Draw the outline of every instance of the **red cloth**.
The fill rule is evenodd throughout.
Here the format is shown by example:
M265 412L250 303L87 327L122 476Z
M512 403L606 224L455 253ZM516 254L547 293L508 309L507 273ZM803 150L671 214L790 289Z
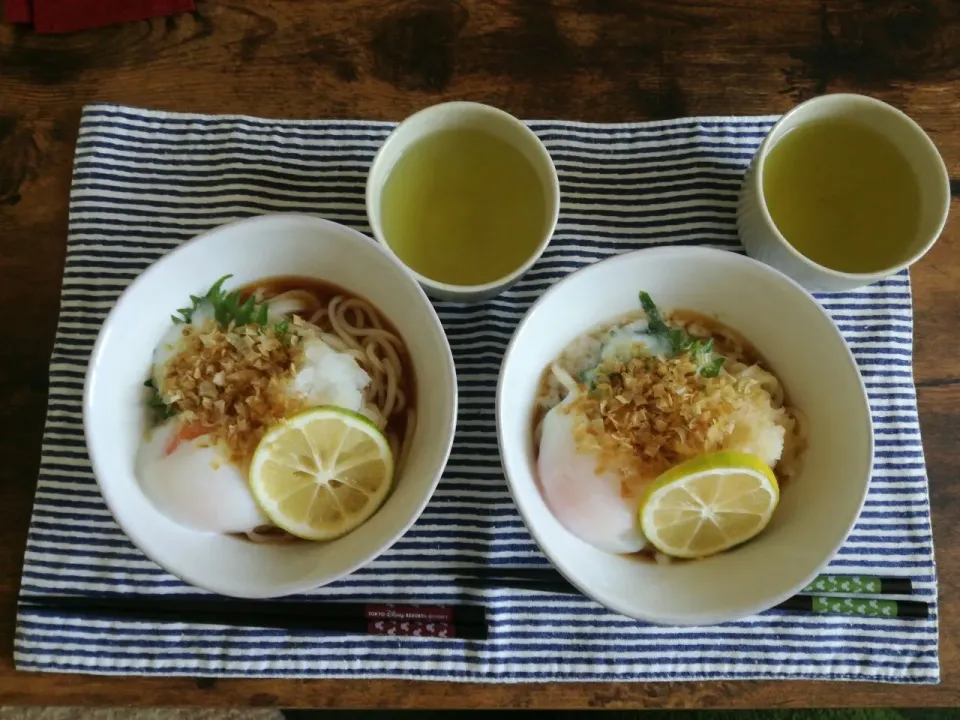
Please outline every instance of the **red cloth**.
M38 33L63 33L164 16L190 11L195 8L194 0L7 0L6 17L8 22L30 22L31 18Z
M29 23L33 20L31 0L6 0L4 9L5 13L5 19L7 23Z

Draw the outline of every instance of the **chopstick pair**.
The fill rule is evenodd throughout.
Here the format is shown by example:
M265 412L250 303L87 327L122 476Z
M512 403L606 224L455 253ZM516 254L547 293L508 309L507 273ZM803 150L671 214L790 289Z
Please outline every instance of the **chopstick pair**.
M868 617L928 618L929 607L925 602L869 597L873 595L906 595L912 593L912 581L908 578L898 578L842 575L821 575L796 595L774 607L781 610L817 614L829 614ZM506 588L574 595L580 595L581 591L571 584L558 572L549 568L503 568L480 567L463 569L457 581L466 587L481 588ZM840 596L836 593L853 596Z
M330 632L335 633L485 640L488 636L486 610L483 606L461 605L447 607L400 604L315 601L247 601L214 597L174 598L159 596L84 596L38 595L21 597L20 608L24 610L62 612L87 619L150 622L180 622L194 624Z
M146 622L178 622L203 625L270 628L299 631L486 640L489 634L485 607L459 604L451 607L324 601L248 601L204 596L193 598L153 596L84 596L40 595L21 597L20 608L29 611L65 613L88 619ZM929 611L927 603L868 597L872 595L902 595L912 593L912 582L906 578L884 578L824 575L819 577L798 594L778 605L778 609L797 612L870 617L927 618ZM518 568L466 567L454 571L461 586L479 588L509 588L575 595L582 594L558 572L549 568ZM845 593L854 597L842 597L809 593Z

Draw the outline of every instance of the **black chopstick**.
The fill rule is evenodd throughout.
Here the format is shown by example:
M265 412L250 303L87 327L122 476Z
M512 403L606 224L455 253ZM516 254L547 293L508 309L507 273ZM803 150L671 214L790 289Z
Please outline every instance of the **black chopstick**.
M524 567L469 566L452 569L455 574L478 578L497 578L506 577L530 580L559 580L567 582L560 572L551 567L536 568Z
M460 577L455 581L465 587L484 589L491 588L503 588L549 592L572 595L580 595L581 591L565 580L542 580L534 578L514 577L507 576L493 577Z
M908 578L859 575L835 575L826 573L818 576L799 592L803 594L841 594L864 595L908 595L913 593L912 580Z
M929 606L922 602L873 598L860 595L853 597L843 597L828 595L798 594L777 605L775 609L806 613L885 618L929 618ZM457 582L466 587L483 589L494 588L504 588L572 595L581 595L580 591L555 570L532 568L501 569L489 568L462 568L464 576L458 577ZM906 578L870 578L879 589L878 593L906 594L912 591L912 583ZM831 581L842 580L845 576L820 576ZM477 570L476 576L465 576ZM803 590L808 591L815 583Z
M191 624L249 627L356 634L419 636L484 640L489 636L485 610L482 606L459 605L447 607L399 604L315 601L247 601L215 597L175 598L136 595L120 596L99 596L30 595L21 597L20 608L24 610L68 614L89 619L153 622L179 622Z
M908 595L913 593L912 579L902 577L883 577L822 574L803 589L801 593L887 595ZM569 583L555 568L544 568L479 566L475 567L466 566L453 571L462 576L461 580L469 578L478 578L515 579L521 582ZM470 586L478 586L472 582Z
M863 597L845 597L810 595L795 595L776 606L776 609L806 613L885 618L911 618L924 619L929 617L929 606L924 602L881 599L874 599Z
M482 606L462 605L443 607L420 606L391 603L371 603L318 600L246 600L207 596L187 597L144 596L138 595L103 595L95 596L35 595L21 597L23 603L54 604L59 608L82 609L94 605L103 609L154 608L167 612L224 612L233 615L245 615L296 617L309 619L326 618L331 619L365 617L367 612L376 612L376 608L390 607L400 609L404 612L417 612L426 620L448 619L454 622L469 624L486 624L486 611Z

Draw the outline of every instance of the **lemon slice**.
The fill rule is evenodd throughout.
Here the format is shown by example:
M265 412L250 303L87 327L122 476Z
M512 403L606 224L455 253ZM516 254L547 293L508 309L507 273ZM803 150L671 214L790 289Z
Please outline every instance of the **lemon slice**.
M701 558L721 552L753 538L767 526L778 504L779 490L773 471L758 457L740 452L718 452L698 456L665 472L648 488L639 505L640 526L645 536L661 552L679 558Z
M324 406L305 411L270 429L260 442L253 457L249 474L252 493L263 510L276 525L301 538L312 540L331 540L350 532L371 517L387 496L393 479L394 460L387 440L374 424L364 417L338 407Z

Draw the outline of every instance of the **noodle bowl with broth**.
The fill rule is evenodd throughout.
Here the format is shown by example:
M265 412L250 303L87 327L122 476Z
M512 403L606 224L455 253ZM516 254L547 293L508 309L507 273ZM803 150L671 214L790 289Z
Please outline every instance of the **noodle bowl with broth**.
M566 579L593 600L616 613L656 624L696 626L739 620L770 608L802 590L827 567L853 528L869 485L873 447L868 399L854 359L836 325L813 297L774 269L736 253L706 248L669 246L622 253L572 272L541 295L522 319L506 352L498 381L496 417L499 449L508 486L527 528L546 557ZM690 549L663 543L668 523L650 525L640 513L658 501L698 497L714 508L716 496L706 497L704 480L733 479L737 489L762 476L772 488L771 474L782 488L768 523L750 539L710 554L670 554L669 549ZM625 451L650 450L648 472L637 473L637 495L630 502L609 479L621 466L598 456L623 439ZM725 474L676 474L679 467L733 454L754 456ZM707 400L699 409L706 412L715 392L736 394L717 416L721 435L700 434L714 419L696 411L696 398ZM604 451L588 450L570 425L579 419L611 432L592 436ZM605 344L608 354L623 358L628 373L596 372ZM584 492L583 511L592 510L589 524L574 527L576 498L562 495L564 489ZM774 467L758 468L782 431L783 445ZM759 411L749 433L734 433L750 405ZM680 560L664 563L646 560L652 548L635 549L645 539L660 554ZM554 364L571 376L573 391L550 379ZM698 513L699 503L675 504L677 521ZM660 319L652 325L641 291ZM634 547L612 546L603 540L632 540ZM666 341L671 351L654 354L649 350ZM739 440L768 437L773 441L743 444ZM654 442L663 441L667 452L654 454ZM596 474L598 460L604 460L606 473ZM694 434L680 444L681 429ZM630 381L629 393L616 392ZM565 469L572 482L562 484Z

